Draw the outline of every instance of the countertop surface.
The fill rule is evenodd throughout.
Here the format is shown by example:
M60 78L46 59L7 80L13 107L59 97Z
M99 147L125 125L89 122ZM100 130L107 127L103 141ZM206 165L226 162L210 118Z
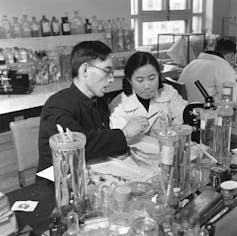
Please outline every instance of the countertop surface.
M41 85L35 85L32 92L29 94L7 95L0 95L0 115L12 112L43 106L47 99L52 95L58 91L65 88L69 87L72 81L60 81L58 82ZM120 70L115 70L114 78L115 77L113 84L108 88L107 92L116 91L122 89L122 80L124 73L122 69ZM176 66L172 65L164 65L164 68L162 72L164 76L176 77L180 70Z

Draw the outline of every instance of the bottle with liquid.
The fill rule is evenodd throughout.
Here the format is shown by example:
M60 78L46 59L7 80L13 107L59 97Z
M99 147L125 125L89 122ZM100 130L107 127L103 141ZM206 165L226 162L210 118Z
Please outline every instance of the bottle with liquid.
M63 17L61 18L62 20L61 25L62 35L70 35L71 33L71 28L70 23L68 19L68 16Z
M5 38L10 39L8 38L12 38L12 28L11 24L6 15L3 16L2 25L3 29Z
M90 23L88 18L84 19L86 20L85 27L85 33L92 33L92 27L91 23Z
M51 32L52 36L56 36L60 35L60 26L59 22L55 16L53 16L50 23L51 27Z
M32 17L31 26L31 36L34 37L40 37L40 27L39 23L36 19L36 17Z
M23 15L23 18L21 23L22 29L22 37L26 38L31 37L31 27L30 23L28 19L28 16L27 15Z
M76 10L75 12L74 10L74 16L71 21L71 33L74 34L83 34L84 32L84 24L85 24L82 18L80 17L79 13L80 12Z
M51 34L50 27L50 23L48 19L47 19L45 15L43 15L41 21L40 19L41 34L43 37L48 36L52 35Z
M22 33L21 26L21 25L18 20L18 17L13 17L12 32L12 37L15 38L21 38L22 36L21 31Z

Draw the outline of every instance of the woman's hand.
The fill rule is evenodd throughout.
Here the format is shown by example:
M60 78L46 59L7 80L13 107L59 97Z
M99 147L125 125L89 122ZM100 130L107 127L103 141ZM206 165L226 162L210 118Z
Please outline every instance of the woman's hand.
M148 119L145 117L141 116L137 116L130 119L126 125L122 130L126 138L132 138L137 135L142 133L148 128L149 124Z

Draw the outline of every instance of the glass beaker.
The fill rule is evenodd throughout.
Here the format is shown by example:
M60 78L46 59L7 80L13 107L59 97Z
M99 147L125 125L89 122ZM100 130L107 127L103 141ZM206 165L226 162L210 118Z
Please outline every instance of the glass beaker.
M50 147L52 151L53 165L54 170L55 188L55 196L57 206L60 211L62 206L72 205L77 212L79 206L80 211L84 211L83 210L84 201L86 193L85 166L85 153L84 149L86 142L86 138L84 134L77 132L72 132L73 138L73 142L61 142L61 134L56 134L50 137L49 142Z
M174 169L178 167L176 163L178 159L179 154L178 143L179 138L177 133L173 130L169 129L170 130L165 130L158 133L158 139L160 143L160 151L161 157L160 162L162 183L163 187L163 192L166 192L166 195L169 196L171 192L173 186L173 182L174 178L176 178L179 176L175 176L178 172Z
M190 179L190 149L191 139L192 127L188 125L177 125L172 128L178 133L179 136L177 161L175 163L175 165L176 163L174 176L176 177L174 180L174 188L179 188L180 190L180 194L182 195L186 193L188 193L189 189Z

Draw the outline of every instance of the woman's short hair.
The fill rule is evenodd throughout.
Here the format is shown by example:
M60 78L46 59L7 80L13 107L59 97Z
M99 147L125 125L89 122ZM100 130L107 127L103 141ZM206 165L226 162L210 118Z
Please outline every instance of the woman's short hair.
M158 89L163 87L163 85L161 79L161 71L159 63L155 57L150 53L146 52L139 52L141 51L134 53L128 60L125 66L125 67L124 71L125 75L123 79L123 90L126 95L130 95L133 93L131 83L130 85L131 78L133 74L135 71L136 70L141 67L149 64L153 66L156 70L159 76L159 82Z
M78 70L79 68L83 63L90 62L97 59L98 58L104 61L112 51L111 50L107 45L100 41L83 41L74 46L71 53L71 58L72 76L73 78L78 76Z

